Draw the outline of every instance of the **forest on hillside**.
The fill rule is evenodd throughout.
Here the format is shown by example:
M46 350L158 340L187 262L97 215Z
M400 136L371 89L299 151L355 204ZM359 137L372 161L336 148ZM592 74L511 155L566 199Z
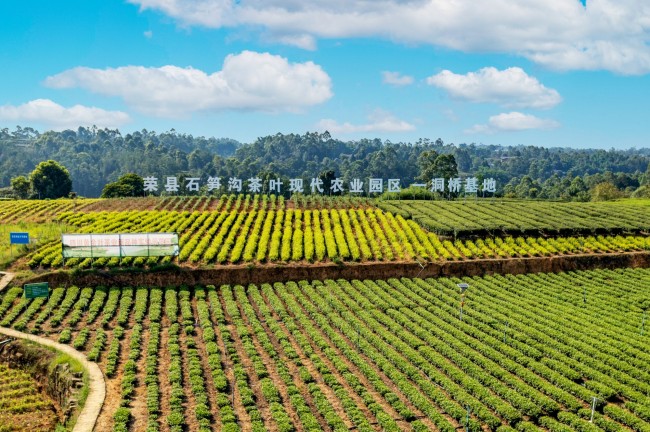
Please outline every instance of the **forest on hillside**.
M422 153L432 151L439 155L453 155L459 176L497 179L497 193L521 197L587 199L587 195L578 195L603 182L609 182L621 191L633 192L649 181L650 148L622 150L606 150L487 145L445 143L442 139L395 143L378 139L347 141L332 138L329 133L278 134L261 137L251 143L241 143L233 139L197 137L172 130L160 133L145 130L124 134L117 130L80 127L76 130L40 132L32 128L17 126L14 130L0 129L0 188L8 189L12 178L22 175L28 176L39 162L52 159L69 169L75 192L81 196L98 197L107 183L116 181L121 175L132 172L142 176L162 177L171 175L206 178L212 176L247 178L311 178L330 174L347 182L355 178L400 178L404 186L422 179ZM569 196L567 190L572 187L575 193Z

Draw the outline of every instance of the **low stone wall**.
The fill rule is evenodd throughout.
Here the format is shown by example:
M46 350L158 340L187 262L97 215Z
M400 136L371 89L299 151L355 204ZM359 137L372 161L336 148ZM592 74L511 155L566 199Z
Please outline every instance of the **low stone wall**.
M68 364L60 364L55 367L53 371L49 375L47 390L48 395L56 401L62 409L64 423L70 418L78 407L78 399L80 391L83 386L83 373L71 371Z
M28 372L38 381L49 397L56 405L57 411L60 415L59 421L64 424L72 415L78 406L77 402L80 391L83 386L83 374L71 371L68 364L59 364L50 370L50 365L56 354L49 350L20 340L15 340L0 347L0 361L6 363L12 368L24 370Z
M385 262L347 263L339 265L332 263L325 264L249 265L232 265L201 269L183 267L162 271L56 271L31 278L28 282L49 282L51 286L67 286L71 285L88 286L102 285L111 286L155 286L247 284L255 284L306 280L343 279L384 279L398 277L450 277L477 276L493 274L518 274L542 272L559 272L575 270L588 270L606 268L621 268L650 267L650 251L639 252L574 255L501 259L483 259L424 263L410 262Z

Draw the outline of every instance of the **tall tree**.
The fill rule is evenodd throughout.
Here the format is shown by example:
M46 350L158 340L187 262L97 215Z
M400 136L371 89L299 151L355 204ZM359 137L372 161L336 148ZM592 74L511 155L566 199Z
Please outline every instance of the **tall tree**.
M435 162L439 155L435 150L427 150L429 151L424 151L419 155L418 159L419 173L418 180L426 182L430 182L432 178L436 177L435 168Z
M458 175L458 169L456 161L454 155L450 154L442 154L437 157L434 162L433 167L433 172L435 177L441 177L447 179L459 176Z
M18 176L11 179L11 186L12 190L16 197L21 198L19 199L24 199L28 198L30 189L30 183L28 179L24 176Z
M604 201L617 199L623 197L624 194L611 182L602 182L593 187L590 192L592 201Z
M134 173L130 173L122 176L115 182L107 184L103 189L101 197L104 198L129 197L144 196L144 181L142 177Z
M72 182L69 171L65 167L53 160L50 160L39 163L30 175L30 179L33 191L38 195L39 199L49 198L54 199L68 196L72 189Z

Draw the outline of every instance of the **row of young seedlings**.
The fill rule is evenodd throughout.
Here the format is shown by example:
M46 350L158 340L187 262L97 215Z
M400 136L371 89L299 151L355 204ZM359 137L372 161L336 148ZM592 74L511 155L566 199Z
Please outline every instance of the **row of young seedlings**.
M291 294L295 294L301 290L295 283L290 282L285 285L277 283L275 293L270 287L263 287L266 297L274 308L283 318L295 339L300 342L301 348L307 353L313 353L312 344L323 352L337 368L340 374L355 383L361 375L368 382L371 388L356 384L352 388L357 390L360 397L372 407L373 413L384 429L389 430L399 430L393 419L372 400L368 389L373 388L392 408L399 417L408 424L411 429L417 431L426 431L430 428L417 418L416 414L384 382L377 370L360 355L357 347L349 344L329 323L326 317L319 315L316 309L309 303L299 304ZM360 371L360 375L352 374L350 368L342 362L339 352ZM438 416L439 423L437 427L448 425L442 416ZM314 326L312 319L317 323L318 327ZM303 328L302 333L296 323ZM417 391L413 390L412 394L416 395ZM432 406L431 411L436 412Z
M207 355L207 362L209 369L209 374L216 392L215 398L219 413L219 429L225 432L238 432L240 429L235 413L232 400L228 397L229 384L223 367L223 363L221 353L219 349L217 335L210 316L210 307L207 301L206 289L211 293L216 290L214 286L209 286L204 289L197 287L195 290L195 296L197 304L197 309L198 323L201 329L201 336Z
M358 321L355 316L356 308L353 312L347 309L334 294L327 293L332 289L314 281L313 286L301 284L302 290L293 292L305 307L315 315L324 314L331 326L339 329L347 339L355 341L359 350L380 366L382 370L409 400L442 430L450 431L456 428L445 416L440 414L441 410L457 422L464 425L466 417L465 403L471 403L475 406L474 400L470 397L458 385L446 391L432 382L430 377L419 368L407 361L400 350L389 345L371 330ZM481 430L481 424L473 418L468 422L470 430ZM481 417L490 421L493 417L490 413L481 411Z
M133 288L129 287L123 287L121 293L118 310L117 311L116 324L112 332L112 337L107 356L106 370L105 371L107 376L112 378L116 373L119 366L121 342L125 334L125 328L127 325L133 299Z
M211 431L212 416L199 353L196 341L194 337L196 320L191 305L191 292L188 287L182 286L179 292L180 307L183 330L185 334L185 354L187 362L188 383L192 392L194 403L193 411L199 426L199 431L203 432L207 432Z
M345 364L337 352L332 349L317 332L312 333L315 339L305 338L292 318L285 311L270 285L266 284L262 286L262 291L281 318L282 322L303 351L313 362L323 379L323 383L327 385L339 399L346 413L353 424L360 430L374 430L369 420L357 405L354 400L339 380L332 374L332 370L322 359L322 354L317 353L316 349L320 350L340 375L357 394L375 418L383 430L390 431L401 430L394 419L375 401L372 395L359 379ZM306 383L317 408L330 427L334 430L343 430L347 429L345 422L339 417L326 400L308 370L300 365L299 370L300 378ZM298 357L281 325L274 320L270 310L256 287L249 287L249 294L269 326L271 331L285 350L286 356L297 362Z
M183 367L181 354L180 337L180 326L178 322L178 302L176 289L168 287L165 291L165 314L170 324L168 330L168 336L166 348L170 356L170 364L167 376L171 389L169 401L170 411L165 420L171 432L183 432L185 425L185 411L183 406L185 398L185 394L183 388Z
M344 338L354 342L357 351L362 353L379 366L381 372L394 383L396 387L410 403L432 421L436 428L445 431L455 430L455 426L441 413L441 409L448 414L459 416L460 412L453 402L448 400L445 393L432 386L425 386L426 393L422 389L422 384L428 382L423 380L420 375L411 370L404 371L399 368L404 361L392 362L388 359L398 358L395 350L382 351L365 339L361 331L348 324L335 314L331 306L333 299L313 299L311 295L321 295L313 289L319 285L312 286L301 281L300 287L291 284L287 284L290 293L299 303L300 307L293 306L293 313L301 313L300 308L304 308L309 317L317 323L319 328L323 328L334 342L338 341L339 349L344 349L343 342L333 329L338 329ZM386 400L393 402L395 409L404 413L406 419L412 419L411 414L403 409L393 397L389 395ZM370 370L358 361L358 365L364 372ZM285 295L285 302L291 307L291 301ZM368 379L374 379L371 375L367 375ZM282 292L278 291L279 295L284 296ZM306 318L305 323L309 322Z
M146 348L145 371L144 383L146 387L146 402L148 418L146 432L155 432L159 431L159 426L158 419L161 413L159 377L159 358L163 294L162 288L150 288L149 315L149 337Z
M404 310L409 317L424 328L426 332L441 329L451 333L456 332L455 336L458 340L462 340L475 350L486 356L506 369L528 385L541 391L568 409L584 418L588 418L591 411L588 406L594 393L554 370L559 364L554 361L551 368L529 356L535 354L526 350L528 343L520 342L509 337L507 344L501 341L501 329L495 329L488 325L482 325L478 322L467 323L463 322L453 324L440 321L434 314L419 308L415 312ZM403 280L405 285L401 290L405 293L415 293L425 298L430 294L424 290L425 282L417 280L413 281ZM596 415L596 421L607 430L616 429L616 424ZM457 321L457 311L450 307L443 307L447 309L445 317L452 321ZM548 414L553 414L555 410L552 406L542 404ZM494 374L501 374L497 368L487 369ZM439 315L444 303L435 309ZM527 352L523 358L521 352ZM434 301L432 296L428 301Z
M234 325L236 333L240 340L244 350L242 354L247 356L252 364L252 371L248 372L244 366L238 353L232 351L231 358L237 354L237 362L233 364L239 399L246 410L250 419L252 431L259 432L268 430L267 422L273 422L280 431L292 431L293 427L285 410L281 403L273 399L278 393L269 377L269 373L262 359L256 351L250 334L240 314L237 302L234 297L233 290L230 286L222 286L220 289L226 312ZM263 398L269 406L270 418L264 418L259 410L260 400L256 398ZM254 378L259 384L262 392L256 397L251 387Z
M260 208L265 208L270 205L274 208L278 205L284 206L284 198L273 195L247 194L223 194L218 198L212 196L194 197L186 197L180 196L163 198L155 209L161 211L206 211L208 207L212 207L212 211L223 211L238 210L243 211L256 210ZM214 200L217 203L213 204Z
M647 395L650 391L650 387L647 383L649 376L647 372L629 364L630 361L637 364L636 360L628 355L621 355L616 348L606 347L608 338L597 337L593 340L585 337L575 337L577 323L566 322L559 325L545 312L540 312L539 318L533 318L526 308L522 308L523 321L528 323L526 331L531 333L533 338L532 345L539 348L543 343L556 349L561 346L562 350L556 361L561 364L558 369L562 374L574 379L577 374L587 377L589 381L584 385L604 400L619 394L632 402L647 403ZM517 324L513 324L513 337L519 339L522 328ZM539 331L541 323L546 321L546 330L544 334ZM560 310L567 308L566 314L571 309L563 306L559 306ZM527 297L531 294L527 291L523 296Z
M0 212L0 222L7 224L14 222L27 221L50 220L57 215L69 211L74 208L78 211L100 200L97 199L86 199L82 202L76 202L72 200L61 200L57 199L52 201L42 200L25 200L3 201Z
M99 326L95 332L95 338L87 356L90 361L99 362L108 340L109 335L105 330L115 315L117 311L122 291L119 287L112 286L107 290L103 287L98 287L99 292L103 292L106 300L101 309L101 317L98 315L94 318L93 306L92 302L86 322L88 324L92 323L96 318L100 318ZM119 341L123 335L123 328L120 326L113 328L111 344L109 351L114 353L111 358L117 359L119 347ZM115 365L114 360L110 363Z
M585 338L575 336L572 323L557 323L549 314L544 311L539 312L533 317L527 307L522 307L520 311L521 319L512 325L512 338L521 341L524 330L530 341L529 345L539 350L543 347L551 347L561 353L549 358L557 360L558 365L554 365L557 371L572 379L576 377L576 372L589 379L585 384L587 388L604 400L616 395L621 395L632 401L645 401L647 393L650 389L650 385L620 370L626 366L625 362L618 359L610 360L610 354L594 347L594 342ZM501 301L496 301L497 314L503 313L503 305ZM492 292L496 288L487 280L485 285L488 292ZM484 310L483 301L477 304L477 310ZM634 369L636 376L643 372ZM515 299L513 304L519 304L519 300ZM525 330L520 323L525 323Z
M7 327L30 305L31 299L26 298L22 298L19 303L12 308L0 322L0 326Z
M148 296L149 292L148 288L140 287L135 290L135 304L133 305L133 288L126 288L130 294L120 300L120 309L117 316L118 326L127 326L130 313L133 312L134 325L131 329L129 341L129 350L127 359L122 367L121 396L120 405L113 415L113 432L127 432L133 417L131 411L130 406L135 394L135 390L138 383L137 379L138 371L138 362L142 354L142 341L144 329L143 324L148 308Z
M174 197L165 197L159 200L160 202L156 205L155 210L192 211L201 211L206 209L210 205L214 198L210 196L189 197L183 196L178 196ZM221 198L223 199L218 201L218 205L223 205L224 197Z

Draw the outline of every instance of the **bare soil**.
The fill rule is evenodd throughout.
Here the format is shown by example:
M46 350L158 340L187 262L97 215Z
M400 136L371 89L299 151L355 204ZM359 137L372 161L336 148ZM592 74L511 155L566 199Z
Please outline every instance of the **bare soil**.
M19 414L0 413L0 426L4 427L12 424L10 431L15 432L49 432L55 429L58 420L56 412L54 409L48 409L46 410L41 410Z
M255 348L262 359L269 373L269 377L273 382L275 386L278 390L282 399L283 405L287 414L296 428L297 432L301 432L304 430L298 415L290 401L286 384L279 375L275 361L271 357L268 353L261 345L252 327L250 322L245 314L241 304L238 301L238 304L242 318L246 324Z
M170 404L171 390L171 386L167 378L171 362L170 352L164 347L167 347L169 342L169 332L170 322L167 316L163 316L161 322L159 357L158 360L158 369L160 396L160 404L161 414L158 420L161 432L169 432L169 428L167 422L165 421L165 417L171 410Z
M230 324L227 325L228 329L231 333L235 346L236 350L240 357L241 362L248 374L249 386L254 391L258 409L262 418L267 431L272 432L278 432L277 424L272 419L269 404L263 396L261 392L261 386L257 377L254 372L253 363L246 353L243 346L242 340L237 332L236 327L232 322L232 318L228 315L223 298L221 297L223 311L226 319Z

